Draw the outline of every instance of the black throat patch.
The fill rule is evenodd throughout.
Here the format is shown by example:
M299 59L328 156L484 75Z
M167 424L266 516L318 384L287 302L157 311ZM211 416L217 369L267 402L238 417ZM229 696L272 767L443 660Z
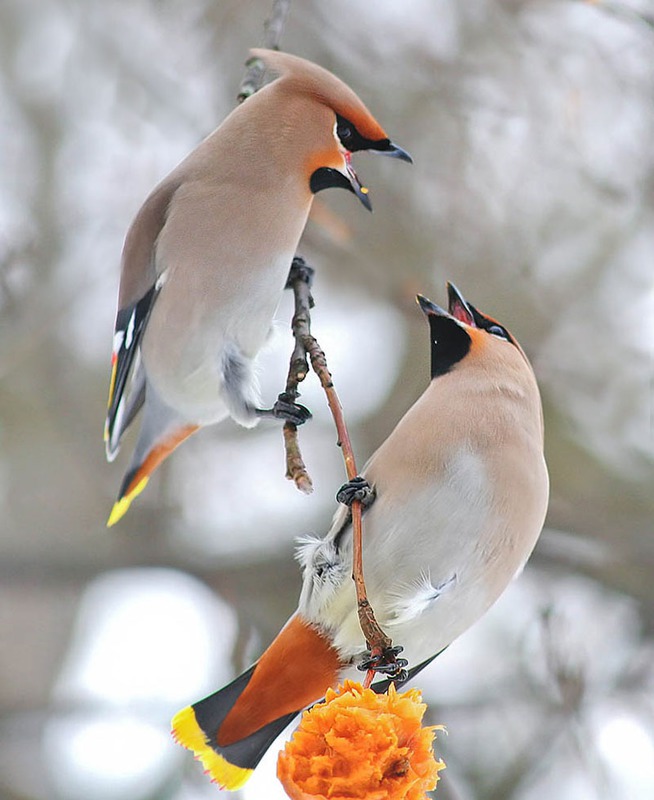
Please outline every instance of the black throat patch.
M351 184L345 176L339 171L333 168L327 167L321 167L313 172L310 179L310 189L313 194L328 188L342 188L355 192Z
M444 374L451 370L453 366L464 358L469 352L471 345L471 338L464 328L456 321L450 317L440 316L430 314L429 319L431 339L431 377L434 378Z

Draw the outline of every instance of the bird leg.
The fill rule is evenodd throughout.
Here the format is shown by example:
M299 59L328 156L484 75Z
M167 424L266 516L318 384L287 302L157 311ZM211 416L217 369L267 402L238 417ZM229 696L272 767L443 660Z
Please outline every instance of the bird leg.
M386 675L395 681L402 682L406 680L408 676L406 668L409 665L407 659L397 657L403 650L403 646L388 646L390 647L371 649L370 656L360 663L357 668L361 671L365 671L369 673Z
M254 379L253 372L252 360L243 355L238 346L233 343L227 342L224 349L222 368L222 375L228 407L232 417L242 424L251 426L253 422L253 417L280 419L298 426L310 419L312 415L308 409L296 403L298 392L291 393L285 392L281 393L271 409L263 409L256 407L248 396Z
M306 263L303 257L299 256L295 256L292 262L286 284L284 289L294 289L296 282L301 281L307 284L309 291L312 286L315 269ZM310 292L308 298L308 307L313 309L314 302Z
M376 492L368 483L365 479L360 476L355 476L353 479L343 484L336 495L336 501L342 503L348 507L349 512L342 521L341 526L338 531L334 534L334 544L338 543L345 532L353 525L352 504L357 500L361 505L361 511L362 515L372 506L376 499Z
M356 476L341 486L336 495L336 501L350 507L355 500L360 501L364 512L374 501L376 496L374 491L366 480L360 476Z
M306 407L294 402L294 398L288 392L283 392L278 397L271 409L256 409L257 416L262 417L271 417L275 419L279 419L297 426L301 425L312 418L312 414Z

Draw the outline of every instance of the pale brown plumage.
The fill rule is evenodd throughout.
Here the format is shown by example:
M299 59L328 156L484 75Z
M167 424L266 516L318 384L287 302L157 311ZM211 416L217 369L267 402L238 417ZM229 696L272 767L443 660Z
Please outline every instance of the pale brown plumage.
M529 557L543 526L548 500L548 477L543 452L543 421L538 385L526 356L511 334L493 319L479 312L450 284L448 313L421 296L418 301L429 319L432 361L432 382L368 462L362 473L377 495L363 517L363 560L368 596L379 622L394 644L403 646L412 676L479 619L496 600ZM341 505L325 538L302 541L299 556L303 566L303 586L297 611L256 665L227 687L181 711L172 724L179 742L196 752L214 779L231 789L243 784L277 733L289 722L288 713L316 700L366 658L366 644L359 625L352 572L352 533L349 508ZM289 680L293 673L305 675L307 680ZM297 684L296 695L289 695L289 687Z
M548 501L548 479L543 454L543 424L540 397L534 373L520 346L512 339L499 338L459 318L458 322L471 344L464 357L436 376L361 472L379 496L365 516L365 572L369 597L379 621L392 638L403 645L410 663L416 664L446 646L493 604L512 578L523 567L541 531ZM305 582L300 608L304 618L334 630L333 643L346 658L357 657L362 644L352 585L344 580L335 588L327 583L323 589L312 579L312 571L326 556L332 542L338 538L339 559L346 565L351 557L351 536L339 533L347 522L347 509L338 510L330 533L318 544L308 544L305 556ZM435 350L446 346L447 330L439 332ZM444 318L433 315L429 318L439 324Z
M350 152L363 149L410 160L405 152L393 144L356 94L333 74L303 59L273 51L253 50L279 77L240 106L155 188L138 213L127 234L123 255L106 434L108 458L114 458L124 431L144 403L142 426L134 455L109 522L118 521L159 462L199 426L214 423L230 416L245 427L257 424L259 399L253 363L268 334L315 192L333 185L351 189L368 208L369 201L350 164ZM131 393L127 391L127 378L139 351L141 358Z

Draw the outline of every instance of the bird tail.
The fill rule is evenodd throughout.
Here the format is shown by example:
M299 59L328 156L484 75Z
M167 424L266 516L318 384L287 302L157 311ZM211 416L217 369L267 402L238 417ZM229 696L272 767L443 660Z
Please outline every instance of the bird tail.
M198 430L199 426L187 424L176 430L149 449L145 457L139 458L135 456L135 462L126 475L122 483L117 500L114 504L107 522L107 527L113 526L126 514L132 502L145 488L151 475L161 462L165 460L179 444Z
M288 724L303 708L320 699L329 687L336 685L342 665L337 652L323 633L295 614L289 621L257 663L223 689L181 710L172 720L172 733L177 742L193 752L202 763L212 780L224 788L234 790L243 785L274 740Z
M274 720L248 736L231 744L220 746L218 742L220 730L226 717L250 681L255 670L256 664L223 689L178 712L172 720L172 734L177 743L192 751L212 780L225 789L236 790L248 780L254 769L274 740L298 713L292 712Z

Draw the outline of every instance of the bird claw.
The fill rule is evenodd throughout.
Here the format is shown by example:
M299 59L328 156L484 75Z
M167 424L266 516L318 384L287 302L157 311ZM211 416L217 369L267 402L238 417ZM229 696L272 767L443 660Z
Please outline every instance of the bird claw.
M284 392L280 394L270 411L270 415L276 419L284 420L298 426L303 424L312 418L312 414L306 407L296 403L290 395Z
M295 256L293 259L286 282L285 289L291 289L296 280L301 280L306 283L311 288L315 271L313 267L309 266L302 256Z
M356 476L341 486L336 495L336 501L350 507L354 501L360 501L364 507L370 506L374 499L374 494L373 490L367 481L362 476Z
M406 668L408 665L408 660L403 658L396 658L403 650L403 646L398 646L386 648L380 652L369 657L358 665L359 671L373 671L379 674L387 675L395 681L402 682L408 678L408 672Z

